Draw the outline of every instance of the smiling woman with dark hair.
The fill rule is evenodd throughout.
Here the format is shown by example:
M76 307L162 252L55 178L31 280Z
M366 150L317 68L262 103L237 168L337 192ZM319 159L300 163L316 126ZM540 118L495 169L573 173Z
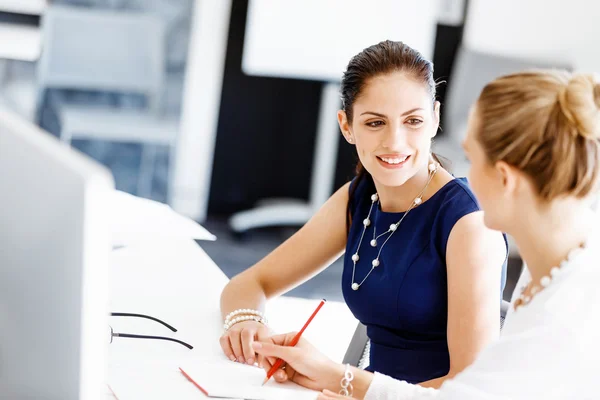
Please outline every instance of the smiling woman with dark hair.
M345 139L356 148L359 161L356 177L336 192L321 209L300 231L260 262L231 280L223 292L221 305L226 331L220 340L223 350L230 359L253 364L257 359L251 343L267 339L271 333L263 322L262 309L267 299L285 292L320 272L345 250L342 289L347 304L356 317L366 326L371 345L369 370L428 387L439 387L444 380L459 373L475 359L479 351L499 335L501 293L504 283L507 253L507 244L501 233L485 227L479 206L464 178L455 178L443 168L431 151L431 143L438 130L440 104L436 100L432 63L415 50L400 42L385 41L367 48L352 58L343 76L341 91L343 107L338 113L338 122ZM260 359L263 368L271 367L268 359ZM275 380L285 380L286 376L276 376Z

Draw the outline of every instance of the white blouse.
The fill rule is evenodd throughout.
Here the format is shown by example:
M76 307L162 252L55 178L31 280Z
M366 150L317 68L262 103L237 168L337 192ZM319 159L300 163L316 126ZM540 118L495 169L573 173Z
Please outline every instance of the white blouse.
M439 390L420 387L376 373L364 400L416 400L425 399L448 400L493 400L572 399L583 400L600 398L600 237L596 234L588 240L587 248L576 256L553 281L549 286L534 297L531 302L515 311L511 307L500 338L485 348L474 363L454 378L446 381ZM522 288L531 280L529 273L526 269L520 279L513 297L513 302Z

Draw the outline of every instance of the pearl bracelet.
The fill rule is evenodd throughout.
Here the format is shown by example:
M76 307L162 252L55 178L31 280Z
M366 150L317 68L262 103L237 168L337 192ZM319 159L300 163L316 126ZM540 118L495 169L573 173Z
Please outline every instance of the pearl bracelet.
M255 321L267 325L267 320L262 312L256 310L248 309L238 309L228 314L225 319L223 327L226 332L234 325L241 322L248 321Z
M350 369L350 365L348 364L347 363L344 375L341 381L341 389L339 393L340 395L350 397L353 395L353 386L350 382L354 379L354 375L353 373Z
M233 311L227 315L224 322L227 323L234 317L240 315L253 315L258 316L264 319L265 319L265 315L260 311L251 309L240 309Z
M234 325L241 322L248 321L254 321L264 324L262 325L266 325L266 320L259 316L255 316L245 315L247 316L243 316L237 317L225 323L223 327L225 331L227 331Z

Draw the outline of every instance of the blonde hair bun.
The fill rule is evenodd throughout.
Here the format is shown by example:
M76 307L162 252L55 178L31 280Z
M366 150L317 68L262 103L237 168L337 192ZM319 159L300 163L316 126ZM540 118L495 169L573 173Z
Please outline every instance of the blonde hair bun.
M596 80L594 76L590 74L575 74L568 82L559 93L558 99L562 112L565 116L574 126L578 135L590 140L596 140L600 139L600 85Z
M491 164L502 161L519 169L530 177L541 199L549 201L560 196L568 195L582 198L596 191L600 182L600 87L593 75L575 74L562 70L531 70L499 77L487 85L482 91L476 106L476 116L479 120L479 131L474 134Z

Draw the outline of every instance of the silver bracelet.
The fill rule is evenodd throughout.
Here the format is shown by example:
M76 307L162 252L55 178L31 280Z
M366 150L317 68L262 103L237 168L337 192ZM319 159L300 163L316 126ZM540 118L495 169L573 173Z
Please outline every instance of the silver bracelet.
M354 374L353 373L350 369L350 365L346 364L344 375L341 381L341 389L339 393L340 395L350 397L353 395L353 387L351 383L351 382L354 378Z

